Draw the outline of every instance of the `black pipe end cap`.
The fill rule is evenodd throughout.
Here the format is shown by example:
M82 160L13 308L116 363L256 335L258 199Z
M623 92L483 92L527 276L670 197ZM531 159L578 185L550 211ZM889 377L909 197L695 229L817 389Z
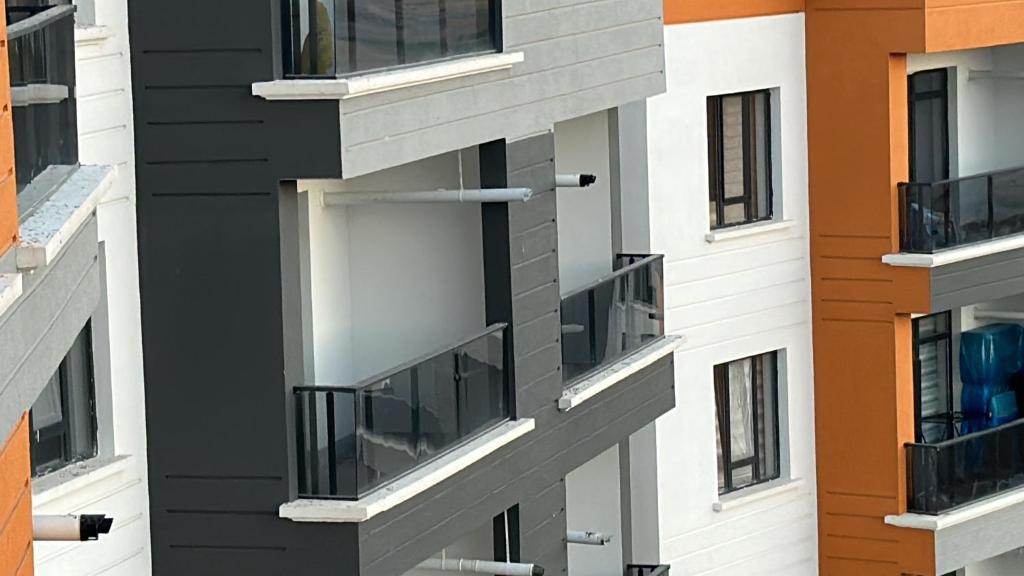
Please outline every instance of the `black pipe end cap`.
M587 187L597 182L597 176L593 174L580 174L580 187Z
M82 541L88 541L97 540L101 534L108 534L111 530L113 522L113 518L108 518L104 515L82 515L80 518L80 532Z

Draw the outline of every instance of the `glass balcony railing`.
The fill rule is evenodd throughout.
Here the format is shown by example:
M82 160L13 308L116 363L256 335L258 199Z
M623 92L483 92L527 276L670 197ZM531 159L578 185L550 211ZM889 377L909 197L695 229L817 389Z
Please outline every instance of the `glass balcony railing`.
M913 512L928 514L939 514L998 494L1024 485L1024 419L1006 425L935 444L908 444L906 448L908 476L908 509Z
M1024 232L1024 167L1020 167L961 178L928 183L904 183L899 186L901 205L901 248L903 252L930 253Z
M670 573L670 567L667 565L644 565L628 564L626 571L626 576L668 576Z
M564 296L561 301L562 361L563 384L567 386L576 380L633 353L664 335L663 255L621 255L617 257L615 273Z
M298 493L302 498L357 499L433 460L457 446L510 419L510 382L505 366L506 348L505 324L498 324L489 328L482 334L431 356L416 360L350 387L295 387Z
M9 61L15 143L15 162L17 186L19 192L51 166L64 166L78 164L78 153L75 84L74 7L66 5L37 7L7 6Z
M333 77L451 58L497 51L499 47L500 12L497 0L288 0L282 3L284 7L284 72L287 77Z

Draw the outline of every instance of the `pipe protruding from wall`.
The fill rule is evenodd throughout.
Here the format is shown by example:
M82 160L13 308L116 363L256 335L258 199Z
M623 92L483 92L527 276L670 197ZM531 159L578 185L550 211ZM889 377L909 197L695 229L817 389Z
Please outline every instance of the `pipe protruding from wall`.
M543 576L545 572L544 568L534 564L512 563L495 561L443 558L431 558L419 564L417 568L427 570L481 574L501 576Z
M99 536L110 532L114 520L104 515L87 515L37 515L33 517L33 541L88 541L97 540Z
M604 546L612 541L612 536L598 532L586 531L567 531L567 543L572 544L579 544L599 546Z
M444 189L424 191L323 191L322 202L324 206L334 206L376 203L481 203L526 202L533 196L533 190L529 188L494 188L490 189Z
M593 185L597 180L597 176L593 174L556 174L556 187L575 188L584 188Z

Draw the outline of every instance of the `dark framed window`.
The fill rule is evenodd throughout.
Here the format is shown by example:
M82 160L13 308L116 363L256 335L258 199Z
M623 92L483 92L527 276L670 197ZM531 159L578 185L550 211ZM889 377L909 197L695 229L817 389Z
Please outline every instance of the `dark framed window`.
M95 394L91 342L91 329L89 323L77 337L56 371L30 410L31 437L30 442L33 476L37 477L55 471L73 463L93 457L97 454L97 437L95 407Z
M754 92L708 97L708 117L710 220L712 229L772 219L773 215L771 128L771 94L768 89Z
M914 319L912 324L914 360L915 441L921 443L934 443L953 438L955 434L953 383L952 316L948 311Z
M714 366L718 466L718 485L720 495L779 478L781 473L780 456L778 400L778 352L771 352Z
M908 80L910 157L910 182L934 182L948 179L950 174L949 95L948 90L949 76L947 68L919 72L911 75Z

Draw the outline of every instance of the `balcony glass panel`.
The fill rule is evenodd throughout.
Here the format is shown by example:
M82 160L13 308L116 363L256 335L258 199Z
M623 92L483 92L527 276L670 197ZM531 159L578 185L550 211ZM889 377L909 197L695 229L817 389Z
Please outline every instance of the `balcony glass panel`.
M610 276L586 286L563 297L561 302L562 358L562 377L565 385L631 354L664 335L663 255L620 255L617 259L615 272Z
M505 325L495 325L482 334L439 353L415 361L350 387L295 387L299 496L308 498L356 499L406 474L510 418L510 386L505 367Z
M284 69L287 77L332 77L497 51L499 47L498 23L500 16L498 0L289 0L285 2Z
M36 7L20 6L7 6L6 11L8 23L9 59L15 145L16 180L19 192L51 166L78 164L75 88L74 7L65 5Z
M1024 167L930 183L907 183L899 185L901 200L901 248L904 252L931 253L1024 232Z
M908 507L913 513L938 514L981 500L1024 485L1024 419L1006 425L935 444L907 444L908 491Z

